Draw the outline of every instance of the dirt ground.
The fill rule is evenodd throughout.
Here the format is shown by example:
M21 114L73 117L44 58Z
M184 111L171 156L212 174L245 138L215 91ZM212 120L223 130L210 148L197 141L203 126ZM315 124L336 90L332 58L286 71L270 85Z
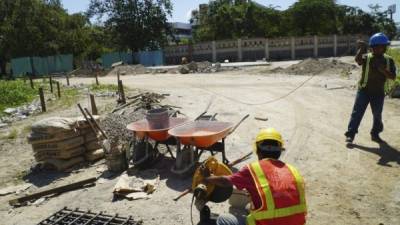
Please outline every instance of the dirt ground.
M352 148L345 147L344 135L353 104L356 91L354 87L359 70L355 69L349 78L338 74L325 74L321 76L304 76L264 73L265 70L279 67L286 68L297 61L273 63L270 67L253 67L237 71L212 74L193 74L187 75L171 74L149 75L127 75L121 77L125 86L170 94L165 101L174 105L182 107L181 111L193 119L202 112L209 102L214 100L208 112L218 113L218 119L222 121L238 122L246 113L251 115L226 141L228 159L235 159L251 150L252 141L260 128L272 126L281 131L286 142L286 151L282 159L298 168L305 179L308 208L308 224L315 225L335 224L394 225L400 224L400 125L400 100L386 99L383 116L385 127L382 137L388 143L379 145L370 140L369 131L372 124L372 115L368 109L361 125L359 133ZM190 185L190 179L181 180L169 172L173 161L167 157L156 166L160 174L161 182L151 199L132 201L125 200L112 202L112 189L118 178L102 175L103 179L97 182L96 186L66 193L49 199L40 205L12 208L6 202L14 196L0 197L0 224L9 225L34 225L65 206L133 216L138 219L143 219L145 225L170 224L168 225L190 224L190 197L186 196L176 203L172 199ZM10 184L3 181L6 177L15 176L30 165L33 160L31 148L23 138L15 141L0 141L0 175L3 187ZM69 174L46 174L36 175L25 181L34 184L30 191L48 184L52 186L95 175L100 176L105 166L101 161L95 165ZM213 213L229 212L229 204L210 204ZM71 79L71 83L92 83L94 79L88 78ZM100 83L115 83L115 77L102 77ZM73 109L60 113L66 115L79 113ZM253 117L267 117L268 121L264 122L256 120ZM256 158L253 155L252 159L238 165L237 169ZM351 58L347 57L340 60L351 63ZM304 83L302 87L292 93L291 92ZM198 220L197 211L193 219Z

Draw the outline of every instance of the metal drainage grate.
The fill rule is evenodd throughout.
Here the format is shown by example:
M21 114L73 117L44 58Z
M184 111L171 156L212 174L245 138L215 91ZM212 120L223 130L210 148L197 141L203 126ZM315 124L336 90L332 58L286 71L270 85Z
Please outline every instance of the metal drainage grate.
M102 212L98 213L94 213L90 211L82 211L78 209L73 210L66 208L64 208L37 225L143 225L142 221L134 221L131 216L127 218L121 217L117 214L113 216L104 214Z

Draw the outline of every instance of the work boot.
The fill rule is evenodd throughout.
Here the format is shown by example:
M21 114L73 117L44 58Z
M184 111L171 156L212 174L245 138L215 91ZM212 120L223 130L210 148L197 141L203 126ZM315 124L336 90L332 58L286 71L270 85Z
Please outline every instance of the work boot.
M346 138L346 142L350 144L353 143L354 137L347 136Z
M350 143L349 144L353 143L354 137L355 135L350 134L350 132L346 132L345 134L346 138L346 143Z
M379 136L379 134L371 134L371 139L373 142L380 143L384 143L384 140L380 138L382 137Z

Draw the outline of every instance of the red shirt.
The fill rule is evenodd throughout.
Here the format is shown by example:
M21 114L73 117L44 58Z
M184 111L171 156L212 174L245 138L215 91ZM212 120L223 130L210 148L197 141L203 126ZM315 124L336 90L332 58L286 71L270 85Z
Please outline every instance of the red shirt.
M244 166L241 170L236 173L232 175L227 177L230 181L237 189L241 190L246 189L249 193L251 197L255 209L257 209L261 207L261 200L259 196L257 191L256 186L252 177L249 169L248 166Z

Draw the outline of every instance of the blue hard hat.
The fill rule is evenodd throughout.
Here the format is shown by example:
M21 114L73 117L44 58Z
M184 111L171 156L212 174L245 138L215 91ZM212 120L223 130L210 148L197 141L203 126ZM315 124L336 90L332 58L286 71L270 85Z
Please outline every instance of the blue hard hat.
M377 33L372 36L371 37L369 41L369 45L372 47L379 45L390 45L390 41L388 37L385 34L381 33Z

